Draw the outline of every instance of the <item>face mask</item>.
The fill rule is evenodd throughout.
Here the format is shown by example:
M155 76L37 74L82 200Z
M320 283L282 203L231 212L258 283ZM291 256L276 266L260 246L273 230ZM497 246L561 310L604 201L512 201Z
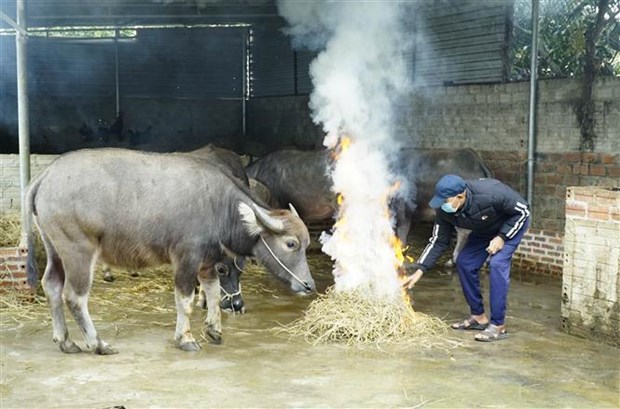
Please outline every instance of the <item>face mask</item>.
M441 208L444 212L449 213L455 213L458 209L453 207L451 203L446 202L441 205Z

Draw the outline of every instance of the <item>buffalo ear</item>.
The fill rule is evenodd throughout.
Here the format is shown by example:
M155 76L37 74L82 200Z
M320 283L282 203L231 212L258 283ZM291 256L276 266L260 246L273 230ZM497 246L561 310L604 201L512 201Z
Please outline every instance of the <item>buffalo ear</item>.
M289 203L289 208L293 215L294 215L299 218L300 217L294 206L293 207L292 203Z
M276 233L281 233L284 229L284 225L282 221L270 215L268 211L257 205L252 203L253 208L243 202L239 202L238 209L247 230L249 234L254 236L262 233L266 230Z
M274 217L265 209L259 206L252 202L254 208L254 212L257 219L260 225L274 233L280 233L284 231L284 223L279 219Z
M252 236L256 236L260 234L264 229L259 225L256 215L251 207L246 204L240 201L238 205L238 210L242 218L245 227L247 232Z

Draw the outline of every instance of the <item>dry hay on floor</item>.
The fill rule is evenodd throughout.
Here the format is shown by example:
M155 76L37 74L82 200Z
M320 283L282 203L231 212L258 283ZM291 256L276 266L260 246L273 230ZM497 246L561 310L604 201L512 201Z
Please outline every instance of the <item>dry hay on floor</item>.
M21 236L21 221L19 213L10 213L0 217L0 247L14 247L18 246Z
M49 312L45 298L39 295L34 295L26 291L11 288L4 289L0 295L0 332L22 327L26 322L41 322L46 326Z
M89 304L93 305L93 309L105 310L119 316L111 317L117 319L124 318L134 313L169 312L173 314L175 310L174 295L174 280L170 266L163 266L139 270L139 277L132 277L129 271L114 269L113 274L115 278L114 282L110 283L103 281L103 272L100 266L95 270L94 283L89 299Z
M447 326L442 320L415 311L405 299L391 300L381 300L368 297L358 291L348 292L336 291L331 287L310 304L304 316L284 327L281 331L292 336L301 336L314 345L325 343L339 343L360 348L371 346L381 347L389 345L437 347L446 349L458 345L455 341L444 337Z

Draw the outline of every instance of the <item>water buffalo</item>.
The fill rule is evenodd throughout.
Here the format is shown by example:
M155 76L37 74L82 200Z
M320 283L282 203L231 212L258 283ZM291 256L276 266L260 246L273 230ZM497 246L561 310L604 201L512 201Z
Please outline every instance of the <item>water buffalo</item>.
M331 154L327 151L314 151L280 150L271 153L250 164L246 169L248 176L266 187L269 193L263 195L273 207L282 207L291 202L297 209L302 218L308 223L332 218L337 210L336 195L331 189L332 185L328 170L331 165ZM433 194L435 182L446 173L458 174L465 178L491 177L492 173L476 152L470 149L446 150L428 150L403 148L391 159L390 167L393 173L401 176L403 180L401 196L390 203L396 219L396 235L405 243L412 221L433 221L435 211L429 207L428 203ZM467 235L459 231L456 251L461 248Z
M307 223L326 220L333 217L338 207L335 194L332 190L332 181L328 172L331 161L330 153L326 151L303 151L287 149L273 152L250 164L246 169L248 177L257 181L269 191L264 193L269 199L269 204L277 208L285 207L289 203L293 204L303 220Z
M80 352L80 348L70 339L63 310L63 299L83 333L87 347L97 354L111 354L117 352L99 337L90 317L87 304L95 264L99 259L111 265L133 268L170 263L174 270L177 323L174 337L181 349L194 352L200 348L191 332L189 317L197 278L205 289L209 306L205 323L207 334L216 342L221 342L221 324L218 277L213 270L214 261L222 251L240 256L256 256L270 272L288 284L294 292L311 292L316 288L308 267L305 251L309 243L308 230L293 208L289 210L270 210L257 201L246 186L217 167L200 158L187 155L147 153L120 149L80 150L62 155L31 183L28 189L25 204L33 215L47 251L47 264L42 283L50 306L53 328L53 339L64 353ZM37 276L32 270L28 277Z
M220 305L221 309L228 312L244 312L244 302L241 293L241 289L239 279L241 272L238 270L237 265L242 265L245 261L243 257L238 257L235 264L231 258L223 253L215 260L215 269L218 274L220 281L221 298ZM242 162L240 158L235 152L209 144L192 151L180 153L201 158L218 167L225 172L229 172L247 186L249 186L249 181ZM197 292L199 299L196 304L206 309L205 290L200 286ZM103 265L104 280L110 282L114 281L114 277L109 266L105 264ZM132 271L131 276L135 277L140 276L138 272Z
M230 150L218 147L211 144L205 146L192 151L181 153L184 154L194 156L207 160L211 163L230 173L241 181L247 186L249 186L249 182L247 174L241 158L234 152Z
M226 256L214 264L213 269L219 278L220 286L220 295L221 299L219 305L220 309L226 312L237 313L245 313L245 307L242 295L240 278L245 264L245 257L232 257ZM206 291L202 285L199 285L197 292L198 297L196 305L204 309L208 308Z

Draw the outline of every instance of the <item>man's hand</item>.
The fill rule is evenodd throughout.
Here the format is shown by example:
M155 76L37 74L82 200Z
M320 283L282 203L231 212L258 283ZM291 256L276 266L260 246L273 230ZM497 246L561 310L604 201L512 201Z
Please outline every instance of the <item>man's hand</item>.
M502 249L504 245L504 241L502 237L500 236L496 236L495 238L490 241L489 245L486 249L486 250L490 255L494 255Z
M422 276L423 275L423 271L421 269L417 269L413 274L409 276L402 282L402 286L408 289L410 289L414 287L414 286L417 282Z

